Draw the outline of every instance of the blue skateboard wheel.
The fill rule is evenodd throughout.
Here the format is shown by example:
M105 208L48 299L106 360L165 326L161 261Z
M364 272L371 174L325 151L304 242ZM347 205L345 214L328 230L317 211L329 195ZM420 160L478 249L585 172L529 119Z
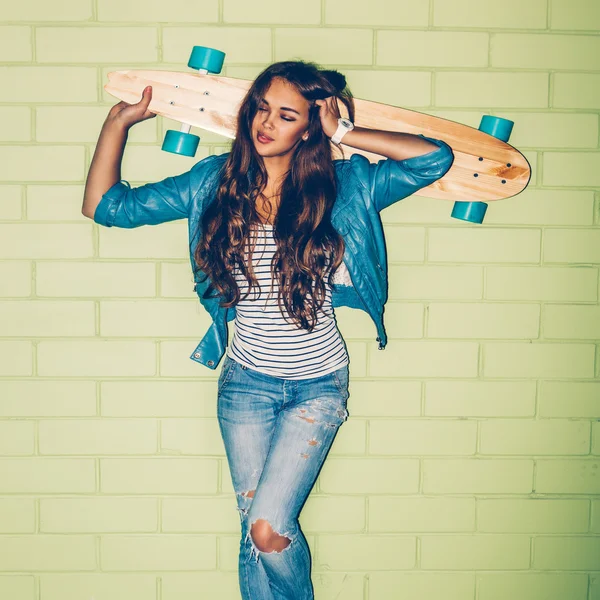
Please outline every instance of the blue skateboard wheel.
M172 130L167 130L162 146L162 150L176 154L192 157L194 157L201 138L193 134Z
M508 142L514 125L513 121L499 117L484 115L481 120L479 130L505 142ZM482 223L487 208L487 204L482 202L455 202L451 215L454 218L480 224Z
M225 53L216 49L200 46L194 46L187 65L189 67L196 70L205 69L210 73L217 74L221 72L224 63Z

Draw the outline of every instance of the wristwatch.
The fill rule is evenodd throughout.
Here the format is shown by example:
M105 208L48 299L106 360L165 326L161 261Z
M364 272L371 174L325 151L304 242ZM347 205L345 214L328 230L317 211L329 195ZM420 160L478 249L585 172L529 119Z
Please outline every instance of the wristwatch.
M354 124L349 119L343 118L338 118L338 127L331 139L334 144L339 145L344 135L348 132L354 130Z

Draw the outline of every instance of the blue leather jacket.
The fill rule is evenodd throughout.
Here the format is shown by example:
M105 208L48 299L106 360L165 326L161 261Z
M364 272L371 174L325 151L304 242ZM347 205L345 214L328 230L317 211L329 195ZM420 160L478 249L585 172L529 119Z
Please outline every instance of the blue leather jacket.
M335 285L332 291L332 306L347 306L363 310L370 315L375 325L380 349L384 348L387 342L383 321L384 306L387 299L387 266L384 236L379 211L441 178L451 166L454 156L450 146L441 140L420 136L439 147L429 153L399 161L384 159L375 164L358 154L351 155L349 159L334 161L338 190L331 217L332 225L344 239L345 245L344 261L353 285ZM131 189L128 181L117 182L104 194L94 213L94 222L107 227L131 228L187 218L190 244L190 262L194 268L193 251L198 241L197 232L199 221L205 209L214 198L220 170L227 157L228 153L199 160L187 173ZM212 324L191 355L191 359L213 369L219 364L227 344L227 322L235 319L235 307L227 309L219 306L219 298L202 299L202 295L208 286L209 280L200 283L197 273L195 289L201 303L211 316Z

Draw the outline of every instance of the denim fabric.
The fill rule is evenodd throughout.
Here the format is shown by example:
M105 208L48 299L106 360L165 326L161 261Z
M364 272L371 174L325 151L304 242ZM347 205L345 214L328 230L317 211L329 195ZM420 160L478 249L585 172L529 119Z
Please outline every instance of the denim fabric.
M347 365L327 375L303 380L292 380L275 377L255 371L226 356L219 378L217 407L218 421L226 452L240 516L241 532L239 559L239 582L243 600L313 600L314 594L310 575L311 561L309 548L298 521L299 514L314 484L339 428L347 420L348 380L349 374ZM257 547L251 534L251 527L259 518L267 521L274 532L292 540L282 551L262 552ZM254 498L247 495L255 489Z

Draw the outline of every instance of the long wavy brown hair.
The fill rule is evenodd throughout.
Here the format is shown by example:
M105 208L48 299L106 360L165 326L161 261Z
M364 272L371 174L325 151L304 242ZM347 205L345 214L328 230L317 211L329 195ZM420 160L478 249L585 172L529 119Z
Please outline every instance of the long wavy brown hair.
M343 260L344 241L331 224L331 213L337 190L331 143L322 129L316 100L335 95L345 106L350 119L354 121L354 104L344 76L336 71L320 69L315 63L303 61L283 61L271 65L259 74L243 100L239 110L236 135L230 153L223 166L215 199L205 211L199 224L202 233L194 252L194 259L203 279L211 278L202 298L221 296L221 307L235 306L243 298L232 271L237 266L249 284L245 297L258 285L252 263L252 254L257 236L252 234L251 224L261 222L255 206L257 198L267 185L268 176L262 158L256 151L252 138L252 124L258 108L274 78L281 78L293 85L310 104L309 115L308 139L300 141L292 157L290 169L282 183L280 201L273 225L273 233L277 248L271 266L279 286L278 303L285 318L303 329L313 330L326 297L326 287ZM245 262L245 252L249 252L248 263Z

